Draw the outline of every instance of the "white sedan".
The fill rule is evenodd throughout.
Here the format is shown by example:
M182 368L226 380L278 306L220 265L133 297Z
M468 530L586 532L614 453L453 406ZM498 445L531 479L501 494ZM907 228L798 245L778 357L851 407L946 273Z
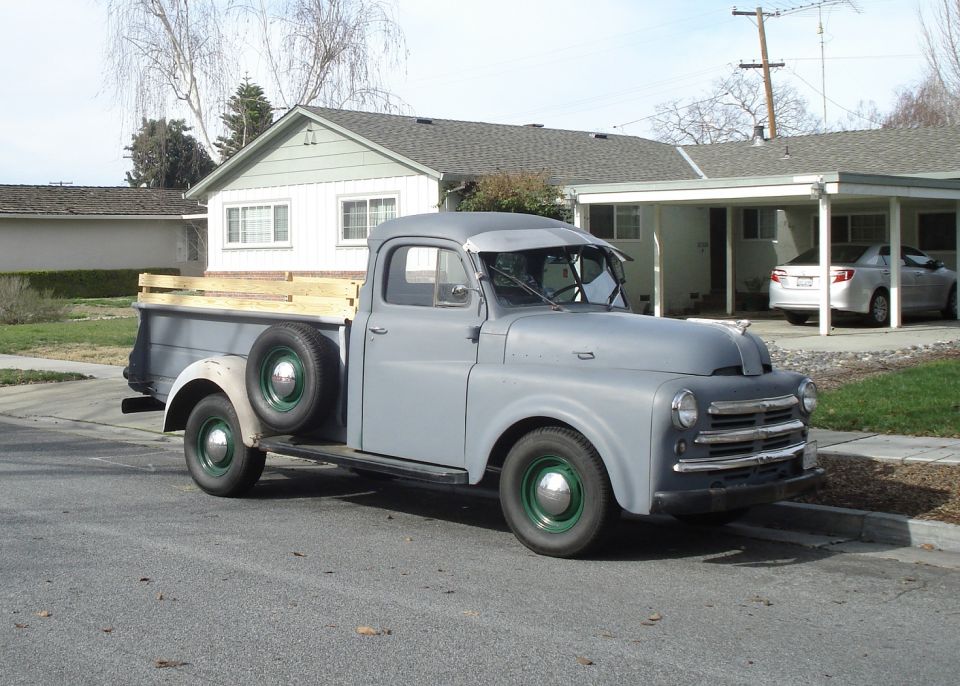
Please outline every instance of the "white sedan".
M880 326L888 323L890 311L890 245L836 244L831 248L830 303L832 310L864 314L872 325ZM902 245L900 264L902 311L939 310L945 318L957 319L957 274L919 250ZM790 324L800 325L819 310L820 279L819 274L819 248L815 247L772 271L769 292L769 308L782 310Z

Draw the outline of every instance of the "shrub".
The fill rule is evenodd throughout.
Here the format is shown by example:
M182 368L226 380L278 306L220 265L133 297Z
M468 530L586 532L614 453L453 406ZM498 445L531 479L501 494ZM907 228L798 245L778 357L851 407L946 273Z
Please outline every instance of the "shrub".
M50 290L56 297L67 298L94 298L128 296L138 291L138 275L143 272L179 275L179 270L174 268L143 268L141 269L100 269L10 272L0 276L19 276L29 280L33 287L42 290Z
M545 172L535 173L522 172L518 173L501 172L482 177L478 180L467 184L464 195L457 208L458 211L494 211L533 214L568 221L572 218L570 209L563 201L562 187L549 183L549 175Z
M29 280L19 276L0 277L0 322L7 324L20 324L59 321L66 314L66 304L53 298L50 290L39 291L30 287Z

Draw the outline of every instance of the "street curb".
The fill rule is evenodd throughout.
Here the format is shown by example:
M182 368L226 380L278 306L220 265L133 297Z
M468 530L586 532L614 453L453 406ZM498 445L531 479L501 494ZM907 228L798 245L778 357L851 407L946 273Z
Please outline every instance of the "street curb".
M755 506L741 521L756 526L835 535L858 541L903 546L930 546L946 552L960 552L960 526L938 521L912 519L903 515L789 502Z

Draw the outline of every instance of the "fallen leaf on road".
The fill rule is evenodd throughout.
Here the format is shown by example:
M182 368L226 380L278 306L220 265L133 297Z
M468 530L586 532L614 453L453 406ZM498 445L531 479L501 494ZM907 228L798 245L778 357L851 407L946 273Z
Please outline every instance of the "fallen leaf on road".
M157 659L154 663L155 668L161 669L168 668L174 668L182 666L189 664L182 661L175 660Z
M381 635L381 631L369 626L360 626L356 628L356 633L360 635L367 636L377 636Z
M655 622L661 621L664 617L658 612L654 612L653 614L648 617L648 621Z
M585 657L578 656L577 659L578 664L586 666L594 665L593 661Z
M43 618L47 618L51 617L52 613L48 610L43 610L35 613L37 617Z
M29 625L24 623L15 623L15 628L20 629L24 629L29 628Z
M137 580L140 582L149 582L152 580L148 577L141 577Z
M468 616L475 617L480 615L481 614L477 611L467 610L469 611L463 611L462 614L466 616Z
M292 551L292 555L296 557L305 557L305 554L301 552L294 551L293 553Z
M160 601L164 600L164 596L163 593L156 593L156 600Z
M106 633L108 634L113 632L113 627L105 627L100 630L104 633Z
M919 546L920 548L925 550L930 551L936 550L936 547L932 544L928 543L924 543Z
M413 538L408 536L409 537L404 537L404 542L412 542L413 540Z
M755 595L750 601L761 604L765 606L772 606L773 604L771 600L758 596L760 595Z

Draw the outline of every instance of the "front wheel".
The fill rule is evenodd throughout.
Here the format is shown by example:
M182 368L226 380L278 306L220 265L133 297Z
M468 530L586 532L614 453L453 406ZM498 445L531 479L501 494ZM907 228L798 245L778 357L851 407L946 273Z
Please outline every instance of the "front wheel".
M195 407L188 418L184 435L184 450L187 467L193 480L202 490L213 495L225 497L234 497L242 495L251 489L261 475L265 464L265 452L244 445L236 410L224 394L215 394L203 398Z
M600 544L619 513L606 470L595 448L580 434L572 430L558 427L546 427L529 432L515 444L507 456L500 477L500 493L501 505L506 521L515 535L526 547L540 554L558 557L572 557L584 554Z

